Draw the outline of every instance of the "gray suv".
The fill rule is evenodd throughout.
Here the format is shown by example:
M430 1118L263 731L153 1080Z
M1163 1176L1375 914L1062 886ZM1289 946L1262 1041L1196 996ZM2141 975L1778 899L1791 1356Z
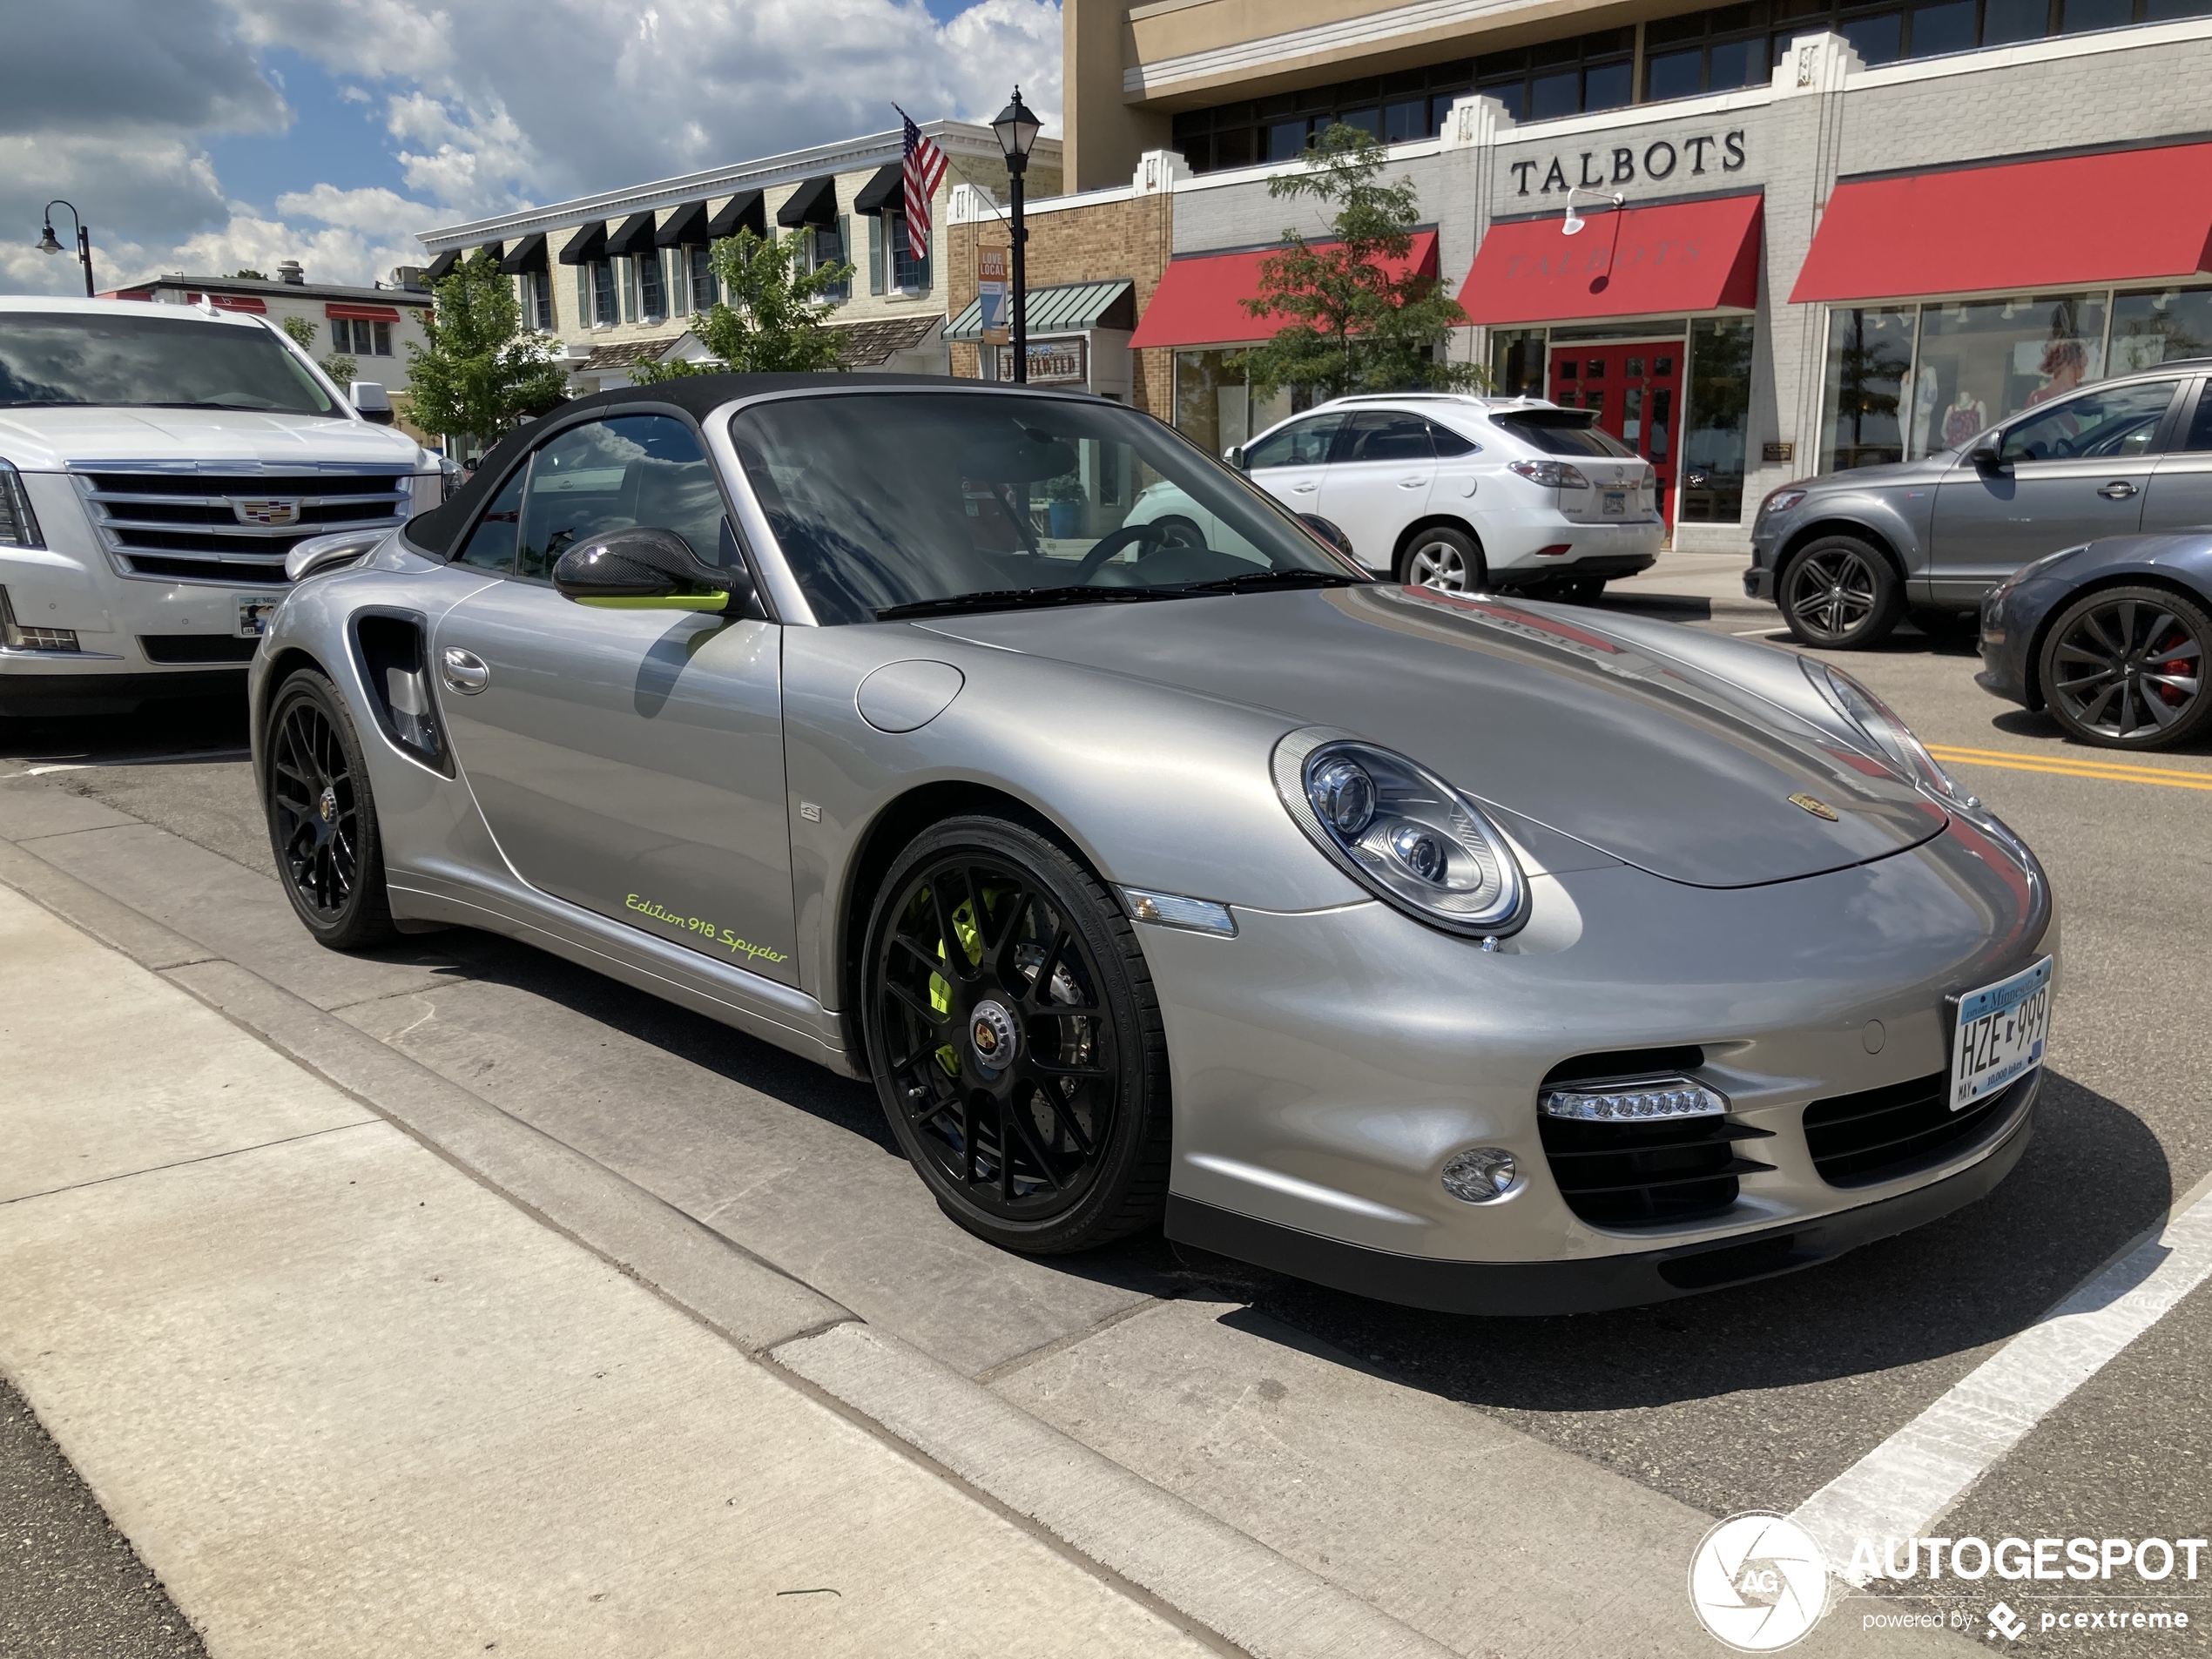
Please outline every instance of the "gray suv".
M1887 636L1911 608L1967 614L2013 570L2055 550L2111 536L2212 525L2212 359L2188 359L2116 377L2032 407L1961 445L1913 462L1865 467L1793 482L1770 493L1761 504L1752 533L1754 563L1743 577L1747 596L1773 600L1795 637L1810 645L1845 649L1870 647Z

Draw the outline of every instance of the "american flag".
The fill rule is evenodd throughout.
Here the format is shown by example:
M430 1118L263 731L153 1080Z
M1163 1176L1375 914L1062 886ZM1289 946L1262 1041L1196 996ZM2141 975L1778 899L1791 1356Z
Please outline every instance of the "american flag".
M944 177L948 164L942 152L934 143L923 135L913 118L900 108L903 124L905 207L909 246L916 260L928 256L932 214L931 199Z

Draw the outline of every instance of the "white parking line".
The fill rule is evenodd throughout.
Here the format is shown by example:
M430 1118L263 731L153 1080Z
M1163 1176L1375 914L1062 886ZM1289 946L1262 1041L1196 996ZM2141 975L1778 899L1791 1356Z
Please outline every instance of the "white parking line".
M2212 1177L2193 1189L2157 1224L1890 1438L1801 1505L1791 1517L1816 1539L1839 1575L1860 1540L1925 1536L1942 1515L2042 1420L2212 1274Z

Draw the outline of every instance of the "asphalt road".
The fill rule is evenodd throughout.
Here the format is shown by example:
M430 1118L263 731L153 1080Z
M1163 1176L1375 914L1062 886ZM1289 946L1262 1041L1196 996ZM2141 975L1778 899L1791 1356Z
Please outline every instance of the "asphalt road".
M894 1151L870 1090L527 948L458 931L390 954L388 981L300 994L627 1176L962 1370L988 1382L1154 1298L1185 1295L1246 1305L1261 1329L1494 1417L1711 1514L1792 1507L1902 1426L2212 1170L2212 1026L2201 1015L2212 970L2212 752L2153 758L2172 782L2128 782L2031 768L2100 755L2061 742L2054 725L1980 692L1968 637L1904 632L1882 650L1843 658L1934 746L1978 752L1952 769L2036 846L2064 914L2066 968L2036 1138L2016 1172L1993 1197L1936 1224L1796 1276L1649 1309L1561 1320L1465 1320L1372 1303L1143 1238L1080 1259L1032 1263L983 1250L943 1226ZM1951 1527L1998 1535L2203 1536L2212 1529L2212 1387L2206 1383L2212 1287L2196 1292L2050 1416L1969 1494ZM273 873L234 711L198 708L150 719L0 726L0 789L24 772L170 831L249 873ZM1712 580L1678 597L1649 578L1604 603L1735 635L1773 632L1773 611L1729 601ZM74 873L124 897L158 888L118 851L82 853ZM287 955L306 987L321 983L309 954ZM2158 1651L2212 1650L2196 1630Z

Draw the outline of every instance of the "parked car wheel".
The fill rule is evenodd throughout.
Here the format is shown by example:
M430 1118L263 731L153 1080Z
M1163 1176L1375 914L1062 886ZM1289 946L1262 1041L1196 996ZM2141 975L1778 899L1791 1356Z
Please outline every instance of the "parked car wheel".
M1792 635L1804 644L1827 649L1865 649L1888 637L1904 615L1902 586L1894 566L1877 547L1858 537L1833 534L1812 541L1792 559L1783 573L1778 591L1783 618Z
M1419 529L1409 540L1399 561L1399 579L1408 585L1427 586L1451 592L1482 591L1487 585L1487 570L1479 543L1468 533L1446 525Z
M395 936L375 808L354 726L334 686L320 671L296 671L279 688L270 718L263 793L272 846L286 892L302 924L327 948L353 951L388 942Z
M2202 686L2203 664L2212 626L2202 609L2166 589L2129 585L2093 591L2063 610L2050 627L2040 656L2040 680L2049 711L2069 734L2087 743L2112 748L2160 749L2183 742L2202 732L2212 711Z
M893 1132L942 1208L961 1225L998 1245L1036 1254L1084 1250L1157 1222L1165 1204L1170 1122L1164 1032L1151 981L1132 926L1096 880L1061 849L1028 829L993 818L948 819L908 846L884 880L869 927L864 1019L870 1065Z
M1204 533L1194 520L1184 515L1171 514L1153 521L1166 535L1163 545L1204 549L1207 543Z

